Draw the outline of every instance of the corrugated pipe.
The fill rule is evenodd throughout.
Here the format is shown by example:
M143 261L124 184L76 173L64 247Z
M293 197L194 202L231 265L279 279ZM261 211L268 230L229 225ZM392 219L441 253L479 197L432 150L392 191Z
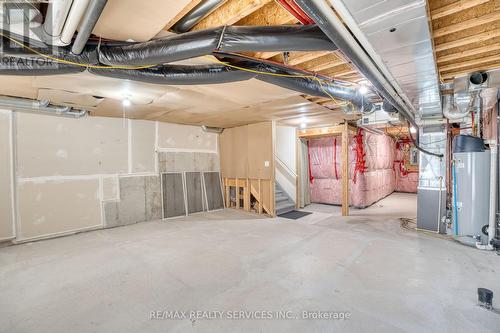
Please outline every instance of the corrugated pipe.
M91 0L87 10L81 21L79 30L72 47L71 52L77 55L81 54L84 49L91 34L93 30L107 3L107 0Z
M9 109L13 109L15 111L23 111L40 113L44 113L53 115L77 118L87 115L87 110L74 110L70 107L64 107L51 105L49 101L41 101L22 98L5 96L0 96L0 107Z
M285 26L227 26L204 30L185 33L127 46L101 46L99 54L100 62L107 65L126 65L141 66L155 64L162 64L189 59L211 54L215 51L224 52L247 52L252 51L256 52L277 51L333 51L337 48L323 33L317 26L283 25Z
M178 33L184 33L190 30L199 22L204 18L209 15L223 4L227 0L204 0L196 6L191 10L174 25L172 29Z

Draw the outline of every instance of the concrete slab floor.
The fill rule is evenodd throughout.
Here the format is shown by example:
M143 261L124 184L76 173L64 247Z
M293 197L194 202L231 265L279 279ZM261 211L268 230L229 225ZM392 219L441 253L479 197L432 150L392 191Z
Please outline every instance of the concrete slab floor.
M302 220L270 219L231 210L195 215L187 218L143 223L10 247L0 248L0 332L330 332L499 332L500 314L477 307L477 287L487 287L500 296L500 258L495 253L483 252L449 241L401 228L397 218L415 216L415 195L394 194L365 211L353 211L354 217L340 218L335 206L310 205L306 210L315 212ZM350 313L350 319L302 319L303 311L320 311ZM151 311L187 311L187 319L150 319ZM225 311L220 319L190 319L190 311ZM250 315L274 318L249 320L227 318ZM277 319L275 311L282 311L287 319ZM249 312L240 314L231 312L240 310Z

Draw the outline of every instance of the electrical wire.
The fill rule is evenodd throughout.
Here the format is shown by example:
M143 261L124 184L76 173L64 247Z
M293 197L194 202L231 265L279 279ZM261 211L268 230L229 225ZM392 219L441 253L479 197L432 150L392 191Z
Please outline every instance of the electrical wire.
M130 70L152 68L158 65L131 66L116 66L98 65L86 64L68 60L49 55L45 54L34 49L28 46L22 42L16 39L6 35L0 32L0 36L8 39L18 45L41 57L60 63L65 64L81 67L97 69L128 69Z

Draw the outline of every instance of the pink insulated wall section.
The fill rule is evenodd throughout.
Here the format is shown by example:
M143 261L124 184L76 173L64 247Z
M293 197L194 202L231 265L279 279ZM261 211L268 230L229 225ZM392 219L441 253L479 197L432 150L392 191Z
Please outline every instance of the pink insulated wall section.
M400 153L393 138L386 135L377 135L362 131L362 140L351 134L349 141L349 167L350 205L357 207L367 207L395 191L416 192L416 186L418 178L418 173L411 173L402 177L398 164L394 161L398 159ZM342 174L341 166L342 160L341 148L342 140L340 136L309 139L309 149L311 173L313 179L310 185L311 202L331 204L341 204Z

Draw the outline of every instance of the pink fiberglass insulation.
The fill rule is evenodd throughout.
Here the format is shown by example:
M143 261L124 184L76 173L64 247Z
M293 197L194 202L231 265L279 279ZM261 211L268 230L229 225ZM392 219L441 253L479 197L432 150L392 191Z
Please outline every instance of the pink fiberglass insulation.
M391 194L396 188L397 179L393 167L396 152L394 139L385 135L379 135L363 132L363 147L365 167L365 172L358 172L355 183L353 180L356 167L356 140L350 135L349 152L350 205L357 207L366 207ZM315 180L310 184L311 202L341 205L342 200L341 196L342 190L342 170L341 137L337 136L335 149L334 145L335 139L331 137L313 139L309 141L311 172ZM336 151L336 163L338 179L335 174L334 151Z
M402 149L397 149L396 147L395 152L395 156L394 167L396 178L396 186L395 191L398 192L417 193L418 181L418 172L411 172L405 171L400 170L403 168L404 169L400 161L404 161L404 153Z

